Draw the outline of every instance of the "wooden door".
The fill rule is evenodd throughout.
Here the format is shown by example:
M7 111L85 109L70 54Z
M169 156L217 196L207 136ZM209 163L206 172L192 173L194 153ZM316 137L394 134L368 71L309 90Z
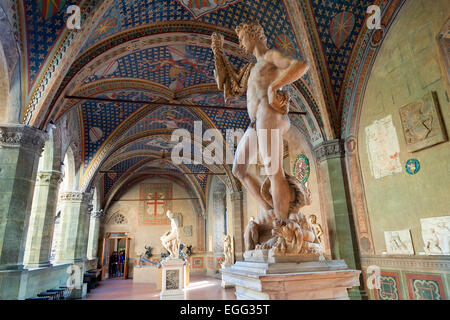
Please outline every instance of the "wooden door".
M106 276L107 271L108 273L110 254L110 240L106 238L104 238L103 243L102 262L101 280L104 280Z
M129 244L129 240L130 240L127 236L125 239L126 243L125 244L124 263L124 273L123 275L124 279L127 279L127 270L128 272L127 264L128 260Z

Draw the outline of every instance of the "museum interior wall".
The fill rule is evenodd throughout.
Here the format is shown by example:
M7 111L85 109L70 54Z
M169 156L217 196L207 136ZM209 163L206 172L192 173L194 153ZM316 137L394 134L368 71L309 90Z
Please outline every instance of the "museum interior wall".
M374 299L417 299L424 294L448 299L450 284L449 262L443 254L449 255L448 239L441 239L440 248L435 247L435 232L439 233L439 225L448 225L450 202L449 194L450 154L450 143L447 138L450 121L450 106L448 81L439 47L438 35L448 19L450 8L445 0L430 1L420 0L407 2L392 25L382 44L368 81L360 114L357 140L359 161L366 204L366 210L373 239L373 254L360 256L366 279L378 265L381 269L381 289L367 290Z
M168 200L165 208L159 205L155 214L155 205L148 199L148 205L145 201L141 201L137 199L146 199L149 193L160 192L166 197L177 199L191 197L184 187L168 179L151 178L143 180L127 189L107 210L101 229L101 238L105 238L108 233L126 233L130 239L128 267L129 271L129 277L133 278L134 265L139 265L139 256L145 253L145 247L153 247L151 261L161 260L160 254L165 252L160 240L161 236L170 229L170 222L166 217L155 219L155 216L161 217L161 212L169 210L176 214L182 214L180 230L180 241L187 246L192 245L193 255L189 258L193 261L192 272L198 272L205 271L206 267L203 262L205 253L202 247L202 238L204 233L198 221L204 217L195 208L191 200Z

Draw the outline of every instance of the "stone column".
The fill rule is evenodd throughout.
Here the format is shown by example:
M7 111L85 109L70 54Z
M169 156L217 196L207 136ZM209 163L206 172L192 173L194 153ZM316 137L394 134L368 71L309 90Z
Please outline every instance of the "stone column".
M331 252L333 259L343 259L351 269L361 270L360 266L351 207L350 195L346 183L346 177L344 157L344 148L343 144L340 140L336 139L324 142L314 149L315 156L318 162L319 174L319 178L321 182L321 187L324 194L325 208L329 232ZM358 288L350 289L349 296L355 298L362 298Z
M87 258L90 260L99 258L98 257L98 242L100 227L101 219L103 216L103 210L99 210L97 211L93 211L90 218L89 229L88 247L87 252Z
M9 124L5 125L0 125L0 270L22 270L26 238L29 222L32 201L39 158L42 152L45 141L49 137L46 133L30 126L17 124Z
M37 170L40 156L42 152L45 141L48 137L46 133L30 126L15 124L1 124L0 129L0 300L13 299L23 299L26 293L28 277L27 269L23 269L23 263L26 239Z
M49 261L51 250L55 216L56 210L59 185L62 180L62 174L58 171L39 171L37 175L36 185L34 193L25 251L24 265L28 268L34 268L51 266Z
M243 260L243 254L245 250L244 241L244 233L245 229L243 218L243 192L241 191L231 193L232 217L232 227L231 234L233 235L234 239L235 259L236 261Z
M64 192L60 194L61 220L61 232L59 246L56 253L55 264L82 262L86 261L87 253L87 248L89 228L89 208L92 197L91 193L75 192Z

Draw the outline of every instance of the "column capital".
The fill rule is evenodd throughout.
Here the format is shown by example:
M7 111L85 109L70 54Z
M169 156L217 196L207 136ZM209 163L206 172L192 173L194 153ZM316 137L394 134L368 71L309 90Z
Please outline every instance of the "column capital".
M61 172L52 170L47 170L49 171L38 171L37 175L36 182L41 185L56 185L62 182L63 175Z
M60 200L63 201L86 202L90 202L92 199L92 195L91 193L87 193L75 191L65 191L67 192L62 192L60 195Z
M6 147L15 148L22 147L33 150L40 155L42 153L45 142L48 138L48 134L45 132L36 128L27 125L17 124L2 124L0 127L0 147Z
M335 140L331 140L325 141L319 145L315 148L314 149L314 153L316 157L317 160L320 161L326 160L334 158L339 158L344 156L344 145L342 140L338 139L333 139Z

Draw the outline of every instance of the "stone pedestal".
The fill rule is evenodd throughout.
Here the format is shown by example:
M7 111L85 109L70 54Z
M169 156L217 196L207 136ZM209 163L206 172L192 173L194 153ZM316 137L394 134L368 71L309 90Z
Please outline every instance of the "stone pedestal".
M223 280L223 278L222 277L221 286L221 287L225 289L228 288L232 288L235 286L231 283L229 283ZM225 269L230 268L233 266L230 264L226 264L225 262L221 264L222 269Z
M315 261L289 262L289 260L302 260L292 256L283 262L269 262L269 260L273 261L277 261L277 257L260 254L252 261L238 261L230 268L225 268L221 270L223 282L235 285L237 299L242 300L248 299L253 300L302 300L349 299L347 289L357 286L359 286L359 278L361 271L349 269L343 260Z
M151 283L155 285L157 290L161 290L162 288L162 269L160 268L155 267L151 266L142 267L134 266L133 273L133 283Z
M167 259L162 261L161 260L162 272L162 290L160 296L160 300L186 300L186 295L184 288L183 290L184 280L184 269L185 264L184 260L180 259Z

